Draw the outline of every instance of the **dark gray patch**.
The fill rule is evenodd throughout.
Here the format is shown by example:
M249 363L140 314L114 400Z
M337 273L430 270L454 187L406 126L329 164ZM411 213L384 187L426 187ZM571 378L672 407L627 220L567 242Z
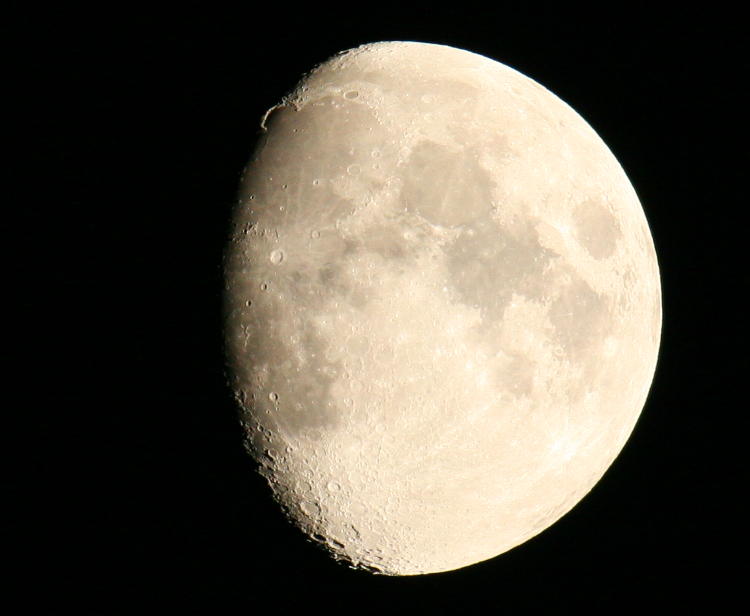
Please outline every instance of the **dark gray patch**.
M358 309L362 309L369 303L369 298L366 286L350 280L344 270L347 265L346 260L339 263L335 262L329 262L319 269L317 273L318 284L316 285L318 289L324 290L325 297L354 307Z
M552 337L570 359L576 361L594 360L598 362L598 357L592 357L591 350L601 345L604 339L611 332L611 324L609 320L609 306L606 299L598 294L583 280L575 279L572 283L564 287L550 308L549 318L553 328Z
M591 256L597 259L609 257L614 253L617 241L621 236L620 226L615 218L606 205L592 200L587 200L577 206L573 214L576 238L580 245L584 247Z
M340 264L335 262L328 262L321 267L317 273L318 281L320 285L330 292L337 294L343 294L348 290L348 286L343 281L342 269Z
M387 260L402 259L407 255L404 245L404 240L398 228L393 225L384 225L382 226L369 228L362 240L362 248L364 251L373 252Z
M555 254L541 245L536 231L531 221L516 224L513 228L501 228L489 218L482 218L464 226L461 235L446 250L449 278L448 283L459 293L462 302L477 307L492 321L499 320L514 293L531 298L541 298L545 292L543 274L545 267Z

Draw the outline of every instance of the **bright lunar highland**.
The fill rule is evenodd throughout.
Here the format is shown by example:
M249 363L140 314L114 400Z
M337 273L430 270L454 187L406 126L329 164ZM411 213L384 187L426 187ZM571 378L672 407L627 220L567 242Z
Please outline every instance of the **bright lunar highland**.
M388 575L412 575L452 570L498 556L548 528L589 492L623 448L645 403L656 365L661 329L660 279L654 246L642 207L620 164L593 129L570 107L535 81L490 58L447 46L410 42L383 42L348 50L319 65L261 119L261 138L243 177L226 256L226 336L231 385L240 404L248 444L283 511L296 525L349 565Z

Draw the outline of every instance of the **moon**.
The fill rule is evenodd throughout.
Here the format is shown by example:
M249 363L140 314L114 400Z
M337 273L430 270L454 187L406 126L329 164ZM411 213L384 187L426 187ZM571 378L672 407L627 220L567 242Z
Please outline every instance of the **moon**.
M317 67L261 119L261 139L243 176L225 257L225 324L228 371L250 450L286 517L346 565L385 575L414 575L454 570L501 555L548 528L579 502L603 476L632 432L646 400L657 362L662 318L658 262L646 217L627 175L599 136L573 109L535 81L492 59L449 46L412 42L381 42L342 52Z

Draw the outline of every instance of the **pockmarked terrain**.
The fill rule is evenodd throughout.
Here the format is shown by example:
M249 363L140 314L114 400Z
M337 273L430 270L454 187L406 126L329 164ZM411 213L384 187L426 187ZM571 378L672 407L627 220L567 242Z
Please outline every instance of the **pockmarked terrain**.
M535 81L498 62L467 51L434 44L392 42L367 45L341 54L316 68L262 120L264 132L243 179L226 258L226 336L232 387L239 402L249 445L282 508L292 521L350 565L393 576L452 570L497 556L538 534L565 514L594 486L624 446L645 403L656 364L661 328L660 282L656 255L643 209L621 166L596 133L575 111Z

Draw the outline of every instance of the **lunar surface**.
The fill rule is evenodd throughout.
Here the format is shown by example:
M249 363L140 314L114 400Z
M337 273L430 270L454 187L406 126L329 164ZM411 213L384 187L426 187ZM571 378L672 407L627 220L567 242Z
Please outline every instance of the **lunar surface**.
M595 132L576 112L541 85L503 64L467 51L434 44L391 42L366 45L337 55L305 76L296 89L261 118L261 139L243 177L226 256L226 336L231 385L239 403L248 444L285 515L349 566L389 575L411 575L452 570L495 557L547 529L590 491L625 445L645 402L656 365L661 329L660 282L656 255L644 211L620 164Z

